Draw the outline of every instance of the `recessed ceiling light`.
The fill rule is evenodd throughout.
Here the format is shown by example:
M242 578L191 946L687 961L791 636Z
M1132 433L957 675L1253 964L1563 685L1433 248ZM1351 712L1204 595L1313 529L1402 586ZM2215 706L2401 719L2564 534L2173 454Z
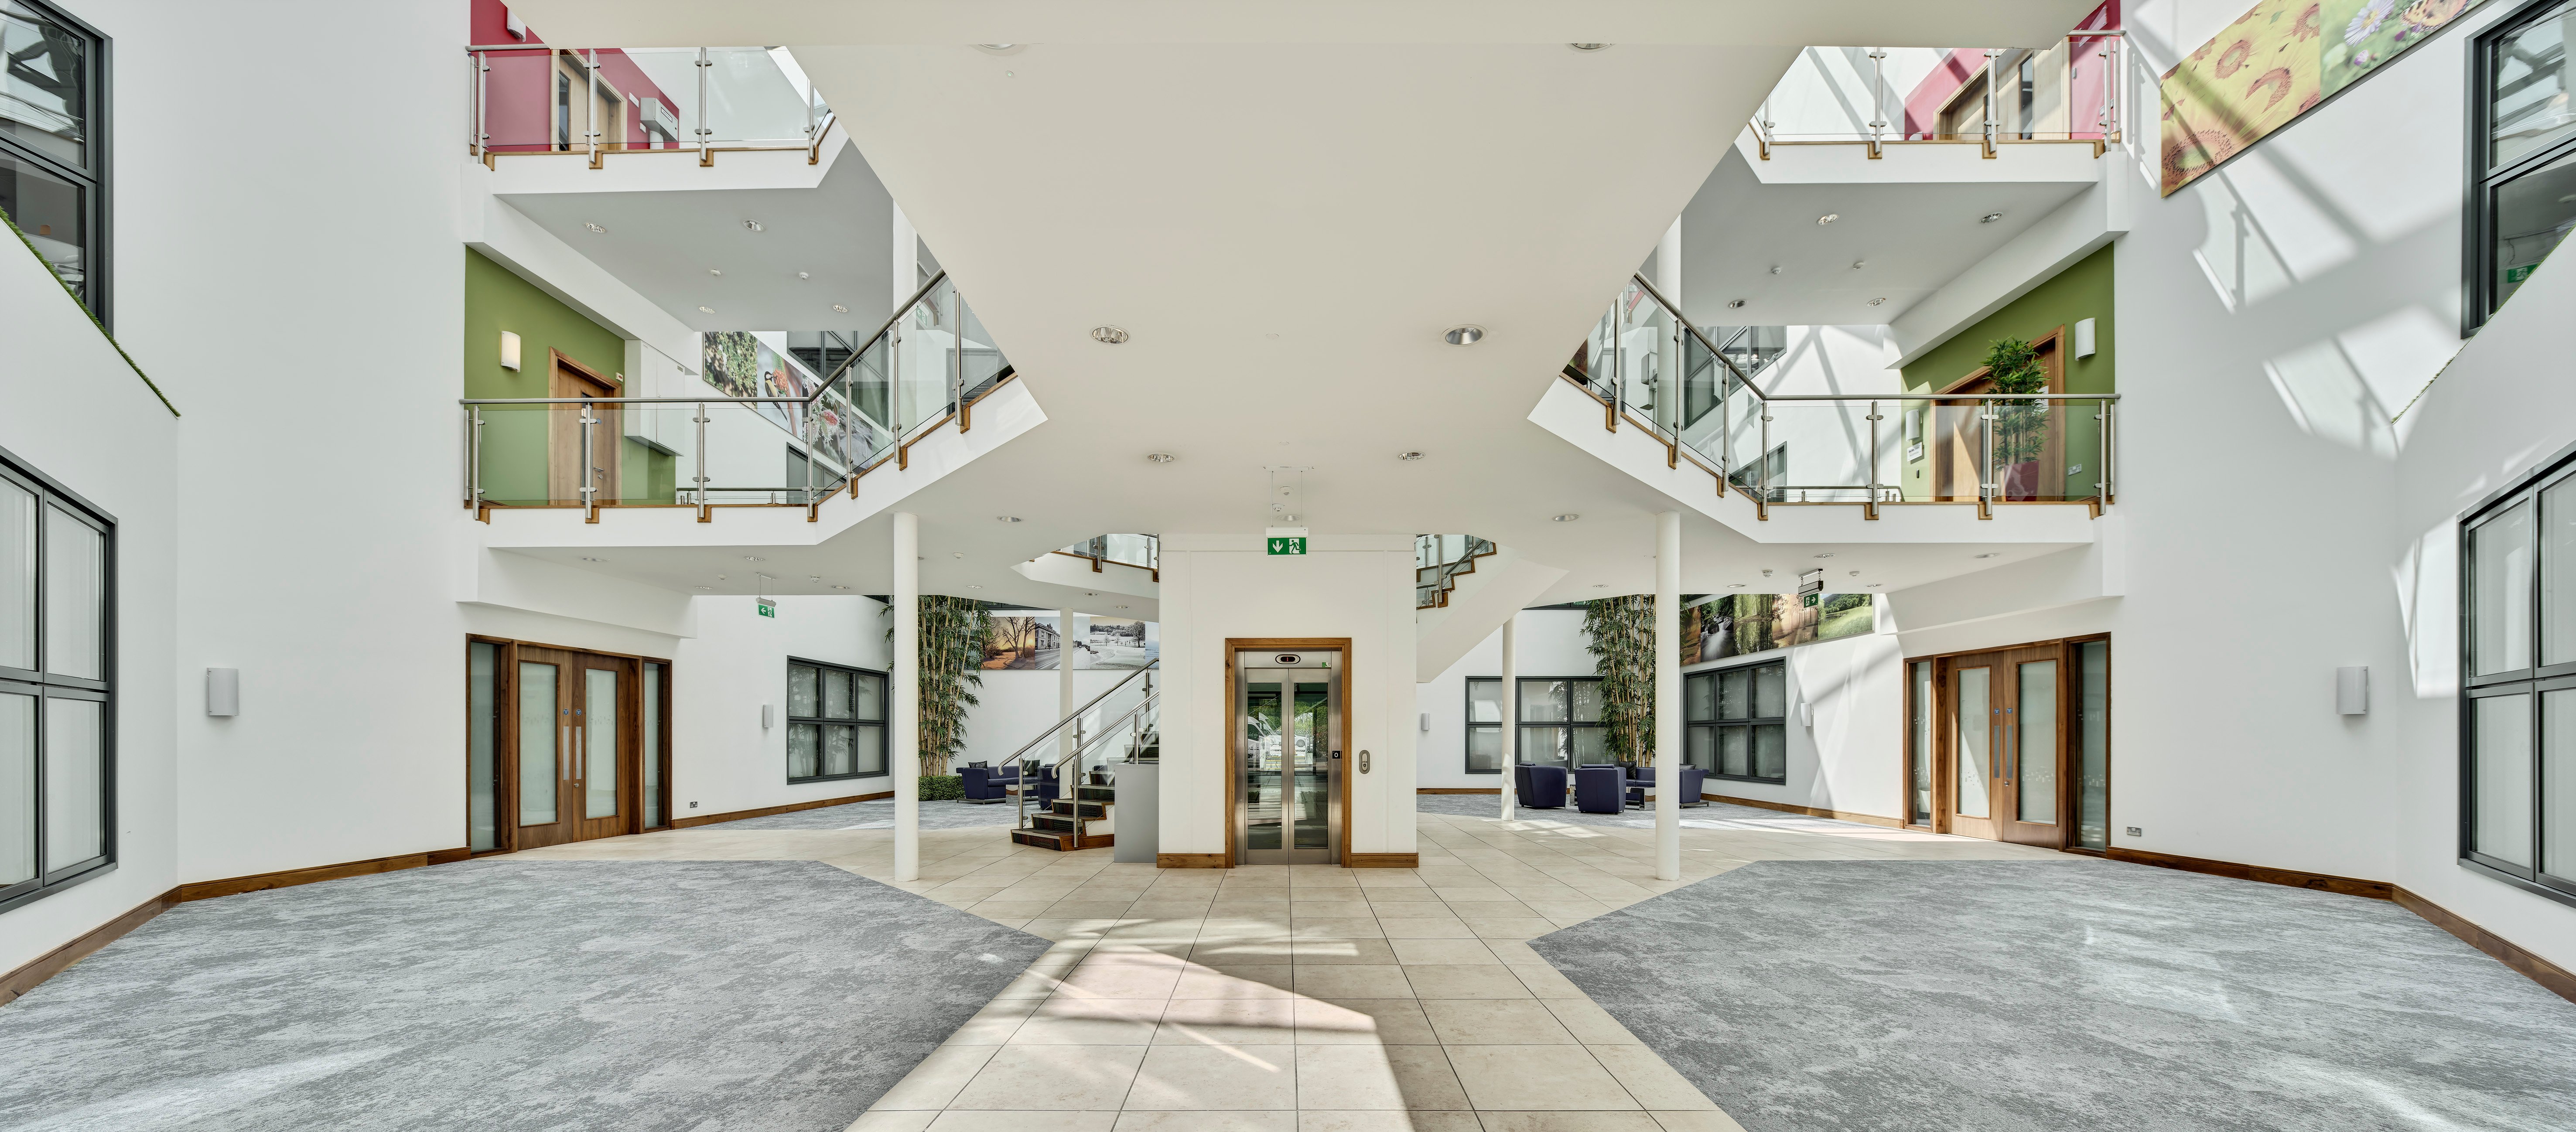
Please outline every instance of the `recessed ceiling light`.
M747 219L743 221L743 225L748 231L755 232L759 232L764 230L763 226L759 221Z
M1399 454L1398 459L1404 461L1418 461L1424 458L1424 453L1417 451L1408 451Z
M713 307L701 305L697 308L701 313L712 314L716 313Z
M1769 269L1769 274L1776 275L1783 274L1783 266L1774 264Z
M848 308L842 304L834 303L830 308L835 312L844 314L849 313Z
M606 233L608 230L601 225L594 222L584 222L584 227L595 233Z
M1746 588L1745 583L1729 583L1726 588L1733 589L1739 589Z
M711 591L715 587L709 586L702 586L694 587L698 590L703 591Z
M581 556L579 560L587 562L604 562L604 559L588 556Z
M1747 306L1747 300L1740 298L1729 301L1727 305L1730 309L1739 309Z
M1015 524L1021 522L1021 518L1007 515L996 516L997 521L1005 523Z
M952 558L961 560L966 556L961 552L952 552Z
M1606 43L1568 43L1570 48L1579 52L1597 52L1613 45Z
M1856 260L1851 265L1852 269L1857 270L1864 269L1866 265L1866 260Z
M1117 605L1113 607L1118 610L1126 610L1130 608L1128 605Z
M1821 552L1813 555L1814 558L1821 559L1828 559L1834 557L1833 552Z
M2004 214L2000 212L1994 212L1983 215L1980 219L1980 223L1993 223L1998 221L2002 218Z
M984 588L981 584L970 584L965 588L974 589L979 589Z
M1122 328L1112 325L1102 325L1092 328L1090 336L1093 340L1105 344L1120 344L1129 341L1129 333Z
M1456 346L1468 346L1480 341L1486 332L1481 326L1470 324L1462 324L1448 329L1444 334L1444 339L1450 344Z
M1868 300L1867 305L1874 306L1878 306L1883 304L1888 300L1884 297L1878 297Z
M1096 592L1086 591L1085 596L1088 597L1095 597L1099 595Z
M1991 552L1978 554L1974 556L1977 559L1991 559L1999 556L1998 553Z
M1178 458L1173 454L1165 452L1153 452L1144 456L1148 461L1158 465L1169 464Z
M707 273L712 277L721 277L724 273L719 269L710 268Z
M817 576L809 575L808 577L810 581L819 582L823 580L821 576Z
M1610 588L1608 584L1595 584L1590 588Z
M1852 577L1857 577L1860 575L1860 571L1856 570L1848 571L1848 575Z
M1873 582L1866 584L1865 588L1878 588L1882 586L1883 583Z
M845 591L850 589L850 586L845 585L836 584L829 587L835 590Z
M801 271L797 273L800 280L810 280L810 273Z
M1818 217L1816 223L1819 225L1827 225L1834 222L1839 219L1839 213L1828 213Z
M1017 54L1025 45L1009 43L994 43L992 44L974 44L976 48L991 54L1002 55ZM1006 76L1012 72L1005 72Z
M1557 514L1552 517L1552 521L1563 523L1573 522L1579 519L1579 515L1574 513Z
M729 576L721 574L717 576L719 580L728 580Z
M756 562L766 561L765 556L747 555L743 557L745 561Z

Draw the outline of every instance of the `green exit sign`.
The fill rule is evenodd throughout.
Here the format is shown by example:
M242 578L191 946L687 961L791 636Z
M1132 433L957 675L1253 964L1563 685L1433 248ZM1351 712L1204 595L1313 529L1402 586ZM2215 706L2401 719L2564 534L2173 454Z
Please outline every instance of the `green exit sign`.
M1300 536L1282 536L1267 538L1267 553L1272 556L1289 555L1305 555L1307 547L1307 538Z
M764 597L757 600L757 611L759 616L775 618L775 603L771 600Z
M1818 606L1820 595L1812 593L1802 595L1802 606L1806 608L1814 608Z

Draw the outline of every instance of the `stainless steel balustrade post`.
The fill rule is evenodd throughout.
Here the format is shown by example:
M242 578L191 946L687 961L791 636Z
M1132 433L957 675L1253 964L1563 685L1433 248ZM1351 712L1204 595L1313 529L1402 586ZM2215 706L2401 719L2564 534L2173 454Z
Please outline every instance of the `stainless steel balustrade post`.
M587 70L588 94L585 106L584 120L591 168L601 168L600 132L598 118L598 66L597 49L589 50Z
M701 166L710 165L712 161L709 139L712 133L708 121L709 99L709 70L712 66L707 48L700 47L696 61L697 73L697 107L696 130L698 136Z
M1869 402L1867 459L1869 463L1867 481L1867 499L1873 511L1879 500L1878 462L1879 458L1879 423L1882 419L1879 409L1879 402L1874 399Z
M484 490L480 481L480 457L483 423L479 405L470 409L469 424L469 484L470 488L469 505L479 510Z
M488 160L488 73L490 69L487 53L475 52L471 55L475 66L474 112L475 116L474 142L474 154L478 160Z
M705 402L699 402L693 420L695 427L695 445L694 500L699 510L699 520L703 522L711 520L708 489L706 427L710 423Z
M1757 455L1757 480L1760 491L1758 502L1766 506L1771 501L1770 464L1768 457L1771 447L1769 443L1770 425L1773 418L1766 399L1761 408L1760 427L1760 449Z
M2096 479L2094 485L2096 498L2107 504L2109 498L2109 485L2108 462L2110 446L2108 415L2110 410L2110 402L2097 400L2094 418L2097 424Z
M2001 102L1999 95L1999 50L1987 49L1985 53L1986 61L1986 79L1984 95L1983 122L1983 156L1987 158L1996 157L1997 115Z
M581 500L588 521L595 521L597 517L595 508L596 472L594 465L594 424L596 420L592 402L586 399L581 404L581 440L580 444L581 462Z
M1979 402L1977 406L1980 426L1980 512L1988 512L1995 495L1994 470L1994 423L1996 419L1992 402Z
M1722 368L1719 375L1721 394L1718 409L1720 417L1719 491L1722 497L1732 473L1732 441L1731 412L1732 390L1727 387L1734 377Z
M1085 823L1081 810L1079 785L1085 728L1083 721L1079 717L1076 721L1072 754L1058 765L1059 787L1059 800L1070 800L1072 847L1079 850ZM1060 664L1064 649L1060 640Z
M2104 74L2106 89L2102 118L2106 143L2119 135L2118 99L2122 80L2121 76L2123 36L2109 36L2102 55L2105 61Z
M2113 502L2116 498L2116 400L2103 401L2105 419L2104 430L2105 446L2102 455L2102 472L2105 488L2105 504Z
M1881 47L1869 48L1868 56L1872 60L1873 78L1872 118L1867 124L1871 130L1870 157L1875 159L1881 156L1885 129L1888 124L1886 111L1884 61L1888 53Z

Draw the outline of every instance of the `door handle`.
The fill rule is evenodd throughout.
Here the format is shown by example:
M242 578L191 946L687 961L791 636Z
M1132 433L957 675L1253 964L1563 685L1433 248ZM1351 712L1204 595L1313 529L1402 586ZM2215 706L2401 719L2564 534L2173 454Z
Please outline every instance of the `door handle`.
M585 779L586 763L586 752L583 748L583 728L577 725L572 732L573 752L572 763L574 770L573 777L578 780Z
M562 765L567 768L572 767L576 749L573 740L571 725L567 724L562 727L563 756Z

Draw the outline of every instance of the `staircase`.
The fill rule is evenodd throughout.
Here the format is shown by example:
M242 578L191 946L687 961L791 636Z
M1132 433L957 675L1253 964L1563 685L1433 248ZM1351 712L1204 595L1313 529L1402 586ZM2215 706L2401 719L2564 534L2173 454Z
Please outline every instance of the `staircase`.
M1115 785L1083 785L1076 786L1077 800L1055 799L1048 802L1046 811L1028 816L1029 828L1013 829L1011 836L1014 843L1058 851L1108 847L1114 844L1111 810L1115 799Z
M1416 541L1417 567L1416 571L1417 609L1445 608L1461 576L1474 573L1478 561L1495 553L1495 544L1475 536L1418 535Z
M1040 733L1011 758L1021 767L1020 822L1010 833L1013 843L1057 851L1102 848L1114 845L1115 768L1121 763L1158 761L1158 697L1153 678L1160 661L1144 667ZM1047 781L1073 784L1071 795L1038 799ZM1049 744L1064 745L1069 738L1070 753L1051 758L1039 753ZM1095 773L1111 779L1107 783L1092 781ZM1043 807L1032 812L1032 801Z

